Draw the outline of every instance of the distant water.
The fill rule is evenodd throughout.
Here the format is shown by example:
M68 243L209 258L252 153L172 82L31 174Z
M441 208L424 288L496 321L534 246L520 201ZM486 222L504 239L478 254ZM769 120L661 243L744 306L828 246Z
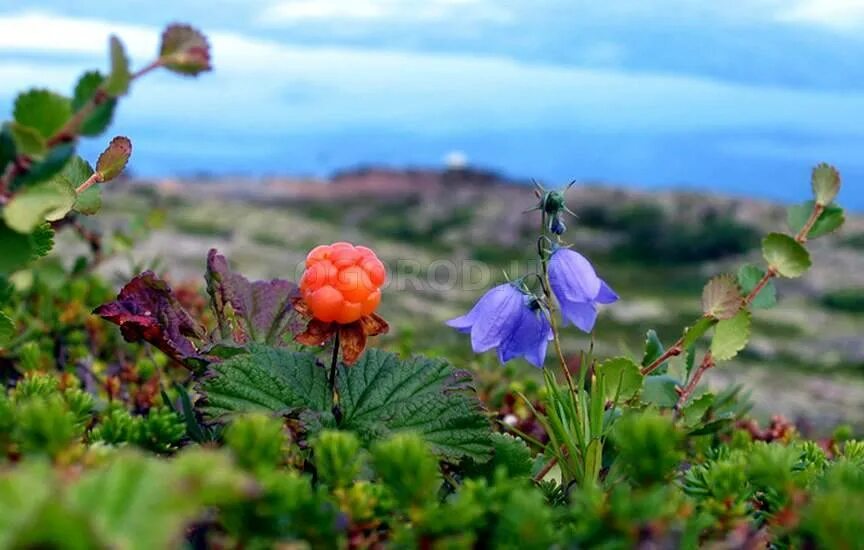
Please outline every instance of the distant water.
M845 181L839 202L849 209L864 212L864 158L852 147L771 146L773 142L792 141L788 137L709 134L667 138L580 134L574 131L420 136L374 130L368 134L295 135L238 140L229 136L178 136L166 141L165 136L140 133L134 138L135 148L131 165L134 174L148 176L211 174L276 175L309 175L325 177L336 170L361 164L380 164L398 167L416 166L441 167L446 154L461 150L472 164L495 169L512 178L530 178L563 184L572 179L602 181L640 188L676 188L707 191L796 203L809 198L809 174L813 165L824 160L838 166ZM84 152L88 158L98 156L99 144L85 143Z

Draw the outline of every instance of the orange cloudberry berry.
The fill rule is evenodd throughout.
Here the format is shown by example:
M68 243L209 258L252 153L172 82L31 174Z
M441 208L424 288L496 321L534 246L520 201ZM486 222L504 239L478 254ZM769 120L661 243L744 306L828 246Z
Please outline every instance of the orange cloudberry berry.
M302 297L315 319L326 322L335 322L341 324L349 324L373 313L379 305L381 298L381 286L385 283L386 275L384 266L371 249L344 242L339 242L329 245L321 245L310 251L305 261L305 270L300 282L300 289Z

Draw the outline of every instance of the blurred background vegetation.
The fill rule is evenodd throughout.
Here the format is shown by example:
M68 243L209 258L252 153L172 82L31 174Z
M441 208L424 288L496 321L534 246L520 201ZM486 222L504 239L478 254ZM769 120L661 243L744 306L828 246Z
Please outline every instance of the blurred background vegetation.
M530 186L486 172L468 169L400 171L364 167L339 173L326 182L285 178L254 182L224 178L205 181L156 180L131 181L107 187L105 207L97 220L83 220L104 230L108 254L97 270L118 285L137 271L150 266L177 285L201 284L206 251L213 246L227 255L237 269L254 278L282 277L297 280L305 253L316 244L345 240L374 247L392 271L381 309L393 328L381 344L398 351L443 354L479 369L496 369L494 355L472 356L468 340L443 325L443 321L464 312L482 293L475 280L463 280L465 264L486 274L485 284L495 284L526 271L534 253L539 215L525 212L535 200ZM785 228L784 207L769 202L683 192L645 192L578 183L567 194L577 217L568 219L568 239L597 265L599 272L623 298L602 312L593 339L571 328L565 331L565 349L572 356L592 345L599 355L640 354L647 331L653 328L668 345L699 312L701 288L707 278L757 259L760 234ZM785 414L805 430L820 432L843 420L864 428L864 273L864 219L852 216L840 233L814 242L814 270L803 279L779 281L780 306L756 314L752 346L732 363L711 372L708 383L718 389L742 383L756 405L756 415ZM72 233L59 235L65 262L88 251ZM520 360L512 365L518 376L537 377L538 373Z

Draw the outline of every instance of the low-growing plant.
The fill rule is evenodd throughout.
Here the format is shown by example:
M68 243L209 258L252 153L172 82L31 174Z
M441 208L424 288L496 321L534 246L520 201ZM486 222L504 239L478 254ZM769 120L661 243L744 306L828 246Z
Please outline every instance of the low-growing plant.
M204 295L188 285L173 285L150 269L131 278L116 295L92 270L106 251L81 216L96 213L101 185L120 174L132 150L128 138L114 138L93 169L73 153L76 139L105 131L117 102L136 78L160 66L187 75L210 69L207 39L191 27L172 25L165 31L157 60L132 73L120 40L110 39L110 74L85 73L70 99L42 89L23 93L16 102L14 118L0 133L0 372L4 385L0 400L0 547L115 548L215 547L412 548L859 547L860 509L864 502L864 444L842 428L826 441L808 441L781 417L763 429L748 416L749 405L740 388L706 392L701 383L704 375L736 357L749 343L753 315L777 302L773 279L801 277L813 263L806 243L841 227L845 214L834 202L841 184L838 172L826 164L812 171L813 200L789 209L789 233L771 233L762 240L763 263L711 278L702 291L701 315L672 336L649 331L637 356L602 357L591 347L568 355L561 333L570 325L590 335L602 310L626 300L599 276L588 259L567 244L567 193L537 187L538 232L535 251L537 271L501 283L486 292L467 314L448 321L480 354L494 349L501 364L520 358L542 370L542 382L513 378L513 370L481 378L447 359L375 349L373 338L390 328L377 311L387 292L385 267L372 249L343 242L317 246L307 255L301 280L249 281L214 249L205 257ZM60 228L72 228L91 245L92 257L79 259L71 269L44 257ZM719 254L726 237L721 223L697 241ZM413 353L424 334L404 338L400 347ZM463 221L464 211L440 218L448 225Z

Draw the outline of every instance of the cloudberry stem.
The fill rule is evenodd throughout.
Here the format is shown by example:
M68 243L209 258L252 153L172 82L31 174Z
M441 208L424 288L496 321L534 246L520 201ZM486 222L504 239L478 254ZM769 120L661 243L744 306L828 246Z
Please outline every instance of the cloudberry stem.
M341 419L341 410L338 401L338 394L336 390L336 380L338 360L340 346L339 331L337 330L334 337L333 344L333 349L329 377L329 387L332 398L333 405L332 412L338 423Z

